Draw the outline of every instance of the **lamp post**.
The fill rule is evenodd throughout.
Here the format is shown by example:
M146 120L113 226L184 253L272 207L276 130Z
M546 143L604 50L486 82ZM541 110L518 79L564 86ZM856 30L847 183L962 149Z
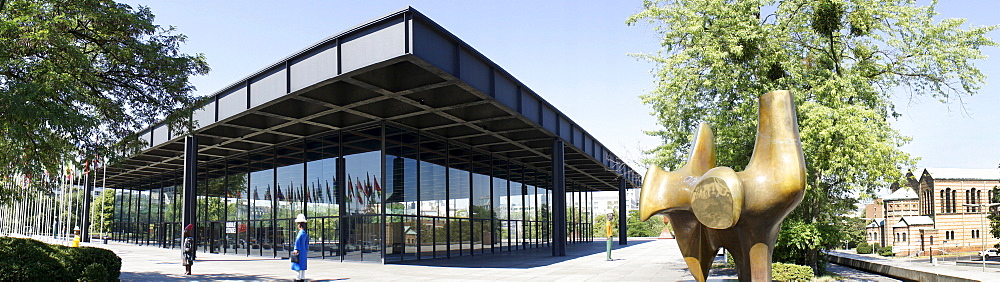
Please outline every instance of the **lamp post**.
M981 256L983 271L986 272L986 252L985 237L981 236L981 231L985 231L985 221L987 208L995 206L1000 205L1000 203L990 203L988 204L963 204L964 206L973 207L978 207L982 208L983 212L983 216L981 218L981 227L979 236L980 236L982 244L982 251Z

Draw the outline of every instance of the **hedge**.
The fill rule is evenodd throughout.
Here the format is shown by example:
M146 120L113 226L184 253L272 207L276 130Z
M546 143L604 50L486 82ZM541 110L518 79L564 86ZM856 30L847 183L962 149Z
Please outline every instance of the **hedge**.
M778 263L772 263L772 279L776 281L811 281L814 276L813 270L810 267L792 264Z
M869 254L873 253L874 249L873 247L866 242L862 242L857 246L856 250L858 254Z
M0 237L0 281L117 281L120 274L121 264L121 259L110 250L88 247L71 248L59 245L50 245L31 239Z
M879 255L884 256L894 256L894 254L892 246L887 246L880 250L879 251Z

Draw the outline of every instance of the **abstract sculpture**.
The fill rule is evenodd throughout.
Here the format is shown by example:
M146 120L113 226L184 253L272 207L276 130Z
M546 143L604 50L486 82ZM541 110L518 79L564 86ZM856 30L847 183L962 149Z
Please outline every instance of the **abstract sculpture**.
M771 259L781 222L803 199L805 183L805 164L801 147L792 97L788 91L772 91L759 98L759 118L755 146L749 163L744 171L736 172L728 167L716 167L714 136L710 128L704 123L699 126L687 163L676 171L668 172L654 166L648 170L643 182L640 198L640 216L643 221L656 214L664 213L672 224L678 245L691 273L698 282L707 279L712 262L720 247L726 248L732 254L740 281L771 281Z

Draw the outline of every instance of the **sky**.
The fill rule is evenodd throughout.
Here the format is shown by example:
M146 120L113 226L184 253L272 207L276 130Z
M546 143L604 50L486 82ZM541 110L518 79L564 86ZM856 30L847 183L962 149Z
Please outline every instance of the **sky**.
M633 164L642 158L642 151L659 145L658 139L642 132L659 128L649 106L642 104L639 97L654 87L653 64L630 57L628 53L653 53L660 48L657 34L647 25L626 26L626 17L642 10L641 1L631 1L524 1L129 1L125 3L150 6L158 25L174 27L189 38L181 50L186 53L204 53L212 70L207 76L194 77L191 82L198 88L197 95L208 95L324 38L408 6L414 7L502 67L580 125L613 152L632 164L641 174L645 169ZM963 98L963 104L943 104L930 97L914 97L902 92L894 96L897 111L904 115L892 124L913 141L901 149L920 159L916 167L996 168L1000 162L1000 85L1000 48L991 47L982 50L991 58L976 64L988 77L978 95ZM995 13L1000 10L1000 1L945 1L938 5L939 18L968 18L967 26L1000 25ZM1000 32L994 31L988 36L1000 41Z

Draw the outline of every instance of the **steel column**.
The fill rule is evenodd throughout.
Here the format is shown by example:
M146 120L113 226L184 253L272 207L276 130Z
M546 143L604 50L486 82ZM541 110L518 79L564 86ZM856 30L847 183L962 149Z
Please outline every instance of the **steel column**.
M566 218L566 190L564 144L561 139L557 138L553 141L552 148L552 169L553 213L553 256L566 256L567 233Z
M627 219L628 215L627 210L627 198L626 191L627 185L624 176L619 178L619 214L618 219L619 235L619 245L628 245L627 232Z
M84 182L84 187L85 192L83 196L83 212L81 216L81 242L90 242L89 232L91 219L90 216L91 209L90 208L92 200L93 188L95 187L88 181Z
M342 262L346 254L345 243L348 236L347 229L347 223L346 219L347 211L346 199L347 195L345 188L346 178L345 158L341 156L337 157L336 162L336 180L337 178L336 186L337 200L339 208L338 224L337 225L339 236L338 240L340 243L338 247L338 254Z
M183 175L182 186L183 184L183 208L181 229L185 227L189 224L195 224L195 230L192 230L192 235L196 246L198 241L196 218L196 195L198 156L198 143L197 136L192 135L185 137L185 143Z

